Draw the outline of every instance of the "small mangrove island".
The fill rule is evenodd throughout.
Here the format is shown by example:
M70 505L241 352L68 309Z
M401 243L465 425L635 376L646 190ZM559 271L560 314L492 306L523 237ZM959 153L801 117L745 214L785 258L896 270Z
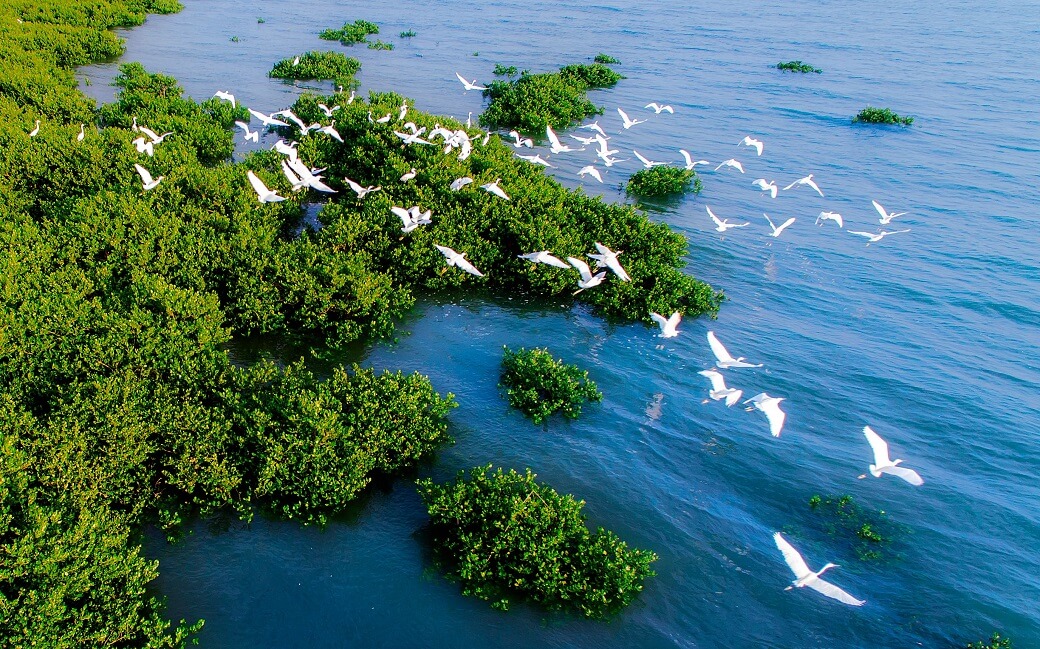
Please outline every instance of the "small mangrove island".
M554 413L559 412L572 419L579 416L582 404L587 401L601 401L603 396L585 371L560 359L554 359L548 349L521 349L515 352L505 347L502 363L501 385L506 388L510 406L520 410L538 425Z
M884 124L908 126L912 124L914 120L913 116L904 117L897 114L890 109L867 106L858 113L852 120L853 123Z

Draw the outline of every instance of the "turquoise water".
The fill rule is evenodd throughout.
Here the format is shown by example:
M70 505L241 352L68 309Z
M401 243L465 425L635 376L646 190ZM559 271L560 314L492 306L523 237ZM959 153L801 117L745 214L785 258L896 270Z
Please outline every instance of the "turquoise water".
M485 462L534 470L549 484L586 500L589 520L662 557L637 604L608 624L551 616L522 607L503 615L433 573L415 534L426 518L407 480L376 491L353 515L323 531L263 520L215 530L205 522L177 546L151 538L146 549L161 562L157 590L168 597L170 617L206 618L203 646L424 647L889 647L962 645L1000 628L1021 647L1040 646L1040 447L1040 275L1035 188L1040 182L1040 14L1027 2L943 4L943 9L896 2L860 3L600 3L575 8L548 2L255 3L242 0L187 0L185 10L125 33L128 59L176 76L197 100L223 88L266 113L289 105L301 88L265 78L274 61L310 49L339 48L362 60L362 90L396 90L425 110L463 118L482 109L479 93L464 93L454 74L489 82L495 62L540 72L609 52L627 77L615 89L591 93L616 148L679 163L679 147L713 162L741 159L748 173L704 171L702 195L644 206L690 239L689 271L727 293L718 321L686 321L678 338L662 341L643 325L611 325L583 310L459 296L426 299L399 327L398 340L357 350L363 365L420 371L461 403L450 417L455 443L420 473L442 477ZM579 419L535 427L507 407L496 387L502 345L539 345L587 368L606 396ZM842 542L820 531L806 502L816 494L848 494L903 526L889 560L861 563ZM781 439L770 438L763 416L705 400L708 382L695 373L714 362L704 336L712 328L734 353L766 367L726 372L734 387L786 397L787 422ZM783 592L791 577L770 537L783 529L813 567L840 562L830 579L868 603L856 610L806 590ZM857 480L870 459L861 428L869 423L927 482L918 489L894 478ZM358 17L379 23L394 52L346 49L316 39L317 31ZM905 215L887 228L912 230L874 244L814 220L821 209L841 212L850 230L876 229L872 198ZM850 117L869 103L918 118L911 129L851 126ZM771 199L749 184L760 176L785 184L812 172L826 197L801 187ZM584 188L609 200L627 200L616 188L638 167L629 162ZM115 64L83 68L95 97L111 98ZM574 171L592 160L588 152L551 158L563 183L579 187ZM270 344L243 344L232 351L240 361L292 353ZM793 58L824 68L822 75L783 75L769 66ZM719 235L704 212L707 204L719 215L753 225ZM771 238L761 212L797 221L778 239ZM619 134L618 106L648 122ZM762 157L736 143L748 133L766 142ZM654 115L640 107L651 101L670 103L676 114ZM419 33L408 41L396 38L406 28Z

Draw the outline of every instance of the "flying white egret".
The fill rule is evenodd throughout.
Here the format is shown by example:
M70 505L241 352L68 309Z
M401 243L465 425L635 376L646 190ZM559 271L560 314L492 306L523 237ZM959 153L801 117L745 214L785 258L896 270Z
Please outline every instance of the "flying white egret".
M679 149L680 153L681 153L685 160L685 168L688 170L692 170L698 165L709 165L711 162L704 160L700 160L694 161L691 156L689 152L683 149Z
M555 132L552 129L548 124L546 127L546 134L550 144L550 149L551 153L556 154L567 152L577 151L578 150L562 144Z
M251 131L247 123L242 121L235 120L235 125L240 128L244 131L244 139L255 143L258 142L259 131Z
M131 141L139 153L147 153L150 157L154 155L154 145L151 141L147 141L144 137L139 137Z
M758 155L761 156L764 148L764 143L761 141L753 138L749 136L745 136L737 145L744 145L752 147L756 149Z
M866 237L869 239L867 245L871 243L876 243L886 236L892 234L909 232L911 229L903 229L905 230L889 231L881 231L877 233L872 233L860 231L846 231L852 234Z
M808 176L795 181L782 189L784 190L788 190L798 185L807 185L811 187L822 197L823 193L813 179L813 174L809 174Z
M598 120L592 123L579 126L578 128L594 130L603 137L607 137L605 132L598 124Z
M888 213L876 200L871 200L872 204L881 217L879 221L881 225L886 225L891 222L891 220L899 216L906 214L906 212L896 213Z
M419 206L414 206L408 209L392 206L390 211L401 218L403 223L402 232L406 233L410 232L420 225L429 224L432 222L431 216L433 211L421 212Z
M729 224L728 219L721 220L714 214L710 208L706 206L707 213L716 225L715 229L719 232L724 232L730 228L745 227L749 225L749 221L742 224L730 223Z
M578 282L579 290L575 292L575 295L583 290L599 285L604 279L606 275L606 271L600 271L593 275L588 265L582 260L572 257L567 257L568 262L579 271L580 277Z
M759 178L752 182L752 184L760 188L760 190L770 192L771 198L776 198L778 189L774 181L767 181L763 178Z
M319 127L316 131L328 135L339 142L343 144L343 140L339 133L335 128L335 120L333 120L331 124Z
M297 192L307 187L308 183L299 177L285 159L281 159L281 167L283 174L289 182L293 192Z
M577 172L579 176L591 175L594 178L599 182L603 184L603 180L600 171L593 165L589 165L582 168Z
M260 120L265 127L272 126L283 126L288 127L290 124L278 119L273 115L267 115L265 114L250 108L248 112L255 117Z
M670 113L674 114L673 108L669 105L663 105L656 102L652 102L643 107L655 110L655 114L659 114L664 111Z
M344 177L345 181L348 185L355 193L359 199L363 199L367 194L382 190L380 186L373 186L363 187L356 182L348 178Z
M431 145L434 143L422 138L421 135L425 131L425 127L422 128L413 133L408 133L394 130L394 134L400 138L403 145L414 144Z
M628 159L619 159L608 156L600 156L603 162L606 167L611 167L615 164L622 162L626 162Z
M731 167L737 169L741 174L745 173L743 167L741 163L735 159L731 158L720 163L715 169L717 172L721 167L726 166Z
M461 177L456 179L451 183L450 188L453 191L457 191L469 184L474 182L472 178L468 177Z
M780 397L772 397L763 392L758 394L744 402L754 404L746 410L758 409L766 415L770 427L770 431L773 437L779 437L786 417L786 414L780 409L779 403L786 398Z
M400 179L401 182L407 182L413 179L417 176L417 172L416 168L412 167L409 172L406 173L401 176Z
M464 86L464 91L477 90L486 90L487 87L478 85L476 78L472 82L467 80L460 74L456 71L456 75L459 80Z
M547 250L518 255L519 258L526 259L534 263L541 263L563 269L571 269L570 265L553 255Z
M617 111L619 115L623 121L623 128L627 130L631 128L632 126L646 122L646 120L634 120L629 117L626 112L619 107L618 106Z
M662 315L655 312L650 313L651 319L661 328L661 333L657 337L665 338L669 338L678 336L678 332L677 327L681 320L681 314L677 311L671 314L667 319Z
M330 108L326 104L322 103L317 103L318 107L328 119L329 118L333 117L333 113L341 108L338 104Z
M634 155L637 157L646 169L649 169L655 166L663 166L668 163L653 161L648 159L643 156L637 151L633 150Z
M711 349L716 358L716 364L720 369L733 368L753 368L762 367L762 364L751 364L744 361L744 357L734 358L727 350L715 335L713 331L707 331L707 338Z
M524 147L531 148L533 145L533 141L529 138L522 138L520 134L515 130L511 130L508 134L516 140L511 144L516 148Z
M797 578L784 590L790 590L796 587L808 587L826 596L853 606L862 606L866 600L859 600L840 588L818 577L828 569L838 567L838 564L827 563L820 570L815 572L811 571L799 552L777 532L773 536L776 545L781 552L785 561Z
M271 147L275 150L282 154L287 156L291 159L296 159L298 155L296 148L299 142L293 141L287 144L282 138Z
M772 230L771 234L769 235L775 238L779 237L781 233L795 221L797 217L791 217L779 226L775 225L767 214L763 213Z
M35 137L38 133L40 129L40 123L41 123L39 119L38 118L35 122L35 127L29 132L29 136L30 138Z
M865 426L863 431L873 452L874 458L874 463L869 465L870 474L878 478L885 472L899 477L915 486L920 486L924 482L920 475L914 470L897 466L902 463L903 459L890 460L888 445L870 426ZM858 477L862 479L866 477L865 474Z
M235 96L229 92L225 91L218 90L213 96L229 102L231 103L233 108L237 107Z
M604 159L614 154L619 153L619 149L610 149L606 138L604 138L598 134L594 138L597 143L597 156Z
M162 143L168 136L173 134L173 132L166 132L160 135L148 128L144 126L139 125L138 130L150 139L153 144L157 145Z
M80 124L80 130L78 134L75 138L77 142L80 142L84 140L85 136L84 124Z
M823 221L830 220L834 221L838 224L839 228L843 228L843 217L838 213L827 211L821 211L816 220L816 225L822 225Z
M317 191L328 193L338 193L320 180L320 176L314 175L319 171L309 169L302 161L297 158L290 158L287 163L298 176L305 185Z
M434 246L444 255L449 266L454 266L470 274L478 276L484 275L472 265L469 261L465 259L465 253L459 253L448 247L437 245Z
M730 388L726 387L724 376L719 372L715 370L702 370L697 373L706 377L711 381L712 388L709 392L709 397L713 400L720 400L725 399L726 406L730 407L737 403L744 392L738 389Z
M154 179L153 178L149 171L140 165L135 163L134 167L141 179L143 184L143 189L146 191L153 189L164 179L164 175Z
M523 155L516 153L517 157L525 160L533 164L536 164L551 168L556 168L540 156L540 154L532 155Z
M502 198L508 201L511 198L497 185L501 180L499 177L493 182L479 186L486 191Z
M570 134L568 136L584 145L588 146L598 142L598 140L596 136L588 138Z
M286 200L286 198L279 196L276 192L269 189L266 186L255 174L252 170L247 170L247 176L249 181L258 196L259 202L264 203L278 202Z
M301 135L305 135L312 129L290 109L283 109L285 110L278 111L271 114L272 117L284 116L296 125L300 129Z
M595 259L599 264L607 267L623 281L630 281L631 278L617 260L617 256L624 251L613 251L599 242L595 242L595 246L600 254L591 253L587 255L590 259Z

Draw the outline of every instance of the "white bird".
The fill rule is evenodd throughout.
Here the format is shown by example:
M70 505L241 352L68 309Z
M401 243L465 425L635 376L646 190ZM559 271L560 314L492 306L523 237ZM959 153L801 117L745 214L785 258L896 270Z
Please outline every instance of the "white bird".
M258 196L259 202L264 203L278 202L286 200L285 198L280 196L274 191L268 189L264 183L256 176L252 170L247 170L247 176L249 181Z
M456 179L451 183L450 188L453 191L457 191L469 184L474 182L472 178L468 177L461 177Z
M235 96L229 92L223 91L218 90L213 96L230 102L233 108L237 107Z
M725 399L727 407L730 407L739 401L743 391L738 389L729 388L726 386L724 376L719 372L715 370L702 370L697 373L706 377L711 381L712 388L709 392L709 397L714 400L720 400Z
M343 139L335 128L335 120L333 120L331 124L320 127L315 130L328 135L339 142L343 144Z
M598 119L597 121L589 124L579 126L579 128L586 129L594 130L595 131L604 137L606 137L606 133L598 124Z
M822 221L831 220L836 222L841 229L843 226L843 217L838 213L827 211L821 211L817 218L815 223L818 225L822 225Z
M321 109L325 116L329 118L333 117L333 113L341 108L338 104L330 108L324 103L318 103L317 105L319 109Z
M727 350L715 335L713 331L707 331L707 338L711 349L716 358L716 364L720 369L735 368L753 368L762 367L762 364L751 364L744 361L744 357L734 358Z
M459 253L450 248L434 244L435 246L445 257L449 266L454 266L470 274L478 276L484 275L472 265L469 261L465 259L465 253Z
M307 182L300 178L295 172L285 159L281 160L282 173L290 183L293 192L297 192L308 186Z
M456 75L459 80L464 86L464 91L477 90L486 90L487 87L478 85L476 78L471 82L467 80L463 77L456 71Z
M131 141L139 153L147 153L150 157L154 155L154 145L151 141L147 141L144 137L139 137Z
M432 210L428 210L426 213L421 212L418 206L414 206L408 209L392 206L390 211L401 218L403 223L402 232L406 233L410 232L420 225L428 224L432 222L431 218Z
M511 144L516 148L524 147L531 148L533 145L533 141L529 138L522 138L520 134L515 130L511 130L508 134L516 140Z
M534 263L540 263L564 269L571 269L570 265L553 255L547 250L518 255L519 258L526 259Z
M35 127L29 132L29 136L30 138L35 137L38 133L40 129L40 121L38 118L35 122Z
M590 175L598 181L598 182L603 183L602 177L599 171L594 165L589 165L582 168L578 171L578 175L583 177L586 175Z
M606 271L600 271L593 275L588 265L582 260L572 257L567 257L568 262L579 271L580 277L578 282L579 290L574 293L599 285L604 279L606 275Z
M381 190L381 187L377 186L373 186L363 187L356 182L348 178L344 177L345 181L348 185L355 193L359 199L363 199L367 194Z
M255 117L260 120L265 127L272 126L283 126L287 127L290 125L272 115L267 115L250 108L248 112Z
M628 129L637 124L643 123L647 120L634 120L629 117L626 112L619 107L618 106L617 111L623 121L623 128L627 130Z
M259 131L250 131L248 124L242 121L235 121L235 125L240 128L244 131L244 139L248 141L258 142Z
M598 142L598 137L603 137L598 135L593 137L588 138L570 134L568 136L584 145L588 146Z
M300 57L298 56L297 56L293 59L292 66L294 66L295 67L299 65L300 61Z
M770 234L773 238L779 237L781 233L795 221L797 217L792 217L787 220L778 227L775 225L767 214L763 213L772 230Z
M731 158L720 163L715 169L715 171L719 170L722 166L728 166L736 169L742 173L745 173L743 167L741 163L735 159Z
M356 96L356 92L355 91L351 91L351 93L347 101L347 105L351 105L355 100ZM342 86L341 85L338 92L342 92Z
M400 182L405 182L409 181L413 179L417 176L417 170L413 167L410 171L404 174L400 178Z
M653 161L648 159L643 156L637 151L633 150L634 155L640 160L646 169L649 169L655 166L662 166L668 163Z
M173 134L173 132L166 132L160 135L145 126L139 126L138 130L150 139L152 143L157 145L162 143L166 137Z
M546 134L550 144L550 149L551 153L556 154L567 152L577 151L569 146L563 145L556 134L548 124L546 127Z
M813 174L809 174L809 175L793 182L789 185L783 188L783 190L788 190L798 185L807 185L811 187L822 197L824 194L813 180Z
M494 182L489 183L479 186L486 191L502 198L508 201L510 198L498 185L501 179L497 177Z
M312 128L309 126L290 109L285 109L271 114L272 117L283 116L293 122L300 130L302 135L306 135Z
M721 220L714 214L710 208L706 206L707 213L716 225L716 231L723 232L731 228L740 227L745 227L749 225L749 221L742 224L730 223L729 224L728 219Z
M681 320L681 315L677 310L667 319L663 316L655 312L650 313L651 318L660 328L662 332L657 337L666 338L676 337L679 333L677 327Z
M79 142L83 141L85 137L84 124L81 124L80 130L79 133L75 138L77 142Z
M595 246L600 254L591 253L587 255L590 258L597 260L598 263L608 268L623 281L630 281L631 278L617 260L617 255L622 254L623 251L613 251L599 242L595 242Z
M619 159L607 156L600 156L603 162L606 167L611 167L615 164L627 161L627 159Z
M532 155L522 155L518 153L516 155L520 158L532 163L532 164L536 164L551 168L556 168L540 156L540 154Z
M779 402L785 399L781 397L771 397L766 393L762 392L749 399L743 403L753 403L752 407L747 408L747 410L757 409L765 413L770 427L770 431L773 437L779 437L786 417L785 413L779 408Z
M421 136L426 130L425 126L411 133L403 132L394 130L394 134L400 138L403 145L414 144L432 145L434 143L421 137Z
M140 165L135 163L134 167L141 179L143 184L143 189L146 191L153 189L164 179L164 175L157 178L153 179L149 171Z
M409 108L407 102L403 102L399 109L398 117L398 121L403 121L407 113ZM467 126L470 126L470 122L467 120Z
M655 114L659 114L664 111L674 114L673 108L669 105L665 105L659 104L655 102L651 102L644 107L645 108L653 109L655 112Z
M826 596L853 606L862 606L866 600L859 600L837 586L819 578L826 570L840 566L832 563L825 564L820 570L815 572L811 571L799 552L783 538L780 533L776 532L773 537L777 547L781 551L785 561L793 572L796 578L785 590L790 590L796 587L808 587Z
M287 163L305 185L317 191L328 193L338 193L320 180L320 176L315 175L319 170L311 170L297 158L289 158Z
M898 213L888 213L877 201L873 200L871 202L881 217L879 221L882 225L886 225L893 219L899 216L906 214L906 212Z
M892 234L909 232L911 229L903 229L905 230L891 231L881 231L877 233L872 233L860 231L846 231L852 234L867 237L869 240L867 244L879 242L884 237Z
M689 152L683 149L679 149L680 153L681 153L685 160L685 168L688 170L693 170L696 166L701 164L706 165L710 164L709 161L704 160L700 160L694 161L691 156Z
M604 159L614 154L619 153L619 149L610 149L606 138L598 134L597 133L594 139L597 143L597 156Z
M903 461L902 459L890 460L888 445L870 426L865 426L863 431L872 449L874 457L874 463L869 465L870 474L878 478L885 472L899 477L915 486L921 486L924 481L915 470L897 466ZM866 477L865 474L858 477L862 479Z
M296 159L298 155L296 148L298 142L294 141L290 143L286 144L283 139L279 139L279 141L274 144L272 148L280 153L287 156L291 159Z
M770 192L771 198L776 199L778 188L774 181L766 181L763 177L755 180L752 184L760 188L760 190Z
M757 150L757 153L760 157L764 148L764 143L761 141L750 137L750 136L746 136L737 144L753 147Z

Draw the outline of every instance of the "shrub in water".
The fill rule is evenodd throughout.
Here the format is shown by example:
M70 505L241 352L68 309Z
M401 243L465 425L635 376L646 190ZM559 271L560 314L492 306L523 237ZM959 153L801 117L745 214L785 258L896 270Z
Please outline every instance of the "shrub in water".
M362 20L357 20L353 23L345 23L341 29L327 29L319 34L320 38L326 40L338 40L344 45L350 46L360 43L367 42L367 36L380 33L377 25L368 21Z
M787 62L779 62L775 67L782 71L787 71L803 73L822 73L822 70L800 61L789 61Z
M868 106L860 111L853 119L853 123L888 124L895 124L907 126L911 125L915 118L910 116L904 117L899 115L887 108L877 108Z
M631 549L613 533L600 528L593 532L587 528L582 510L584 503L537 482L533 472L492 471L490 465L459 473L454 482L436 484L430 479L420 480L417 487L431 518L428 528L438 564L450 578L461 583L463 593L493 602L492 606L505 611L514 600L526 600L550 610L572 611L592 619L612 615L628 605L643 588L643 581L654 574L649 565L658 558L650 551Z
M376 40L378 41L368 43L368 49L379 50L393 50L394 48L393 43L385 42L381 40Z
M632 194L650 197L681 193L692 190L695 194L700 192L702 188L702 183L695 171L673 166L655 166L648 169L642 169L631 176L626 186L626 190Z
M984 640L980 640L976 642L972 642L967 645L965 649L1012 649L1012 644L1010 639L1006 637L1001 637L999 633L994 633L988 641Z
M399 33L399 38L411 38L417 36L417 32L413 30L406 30L408 31L403 31Z
M614 57L603 53L599 53L594 58L594 62L600 64L620 64L620 61Z
M296 57L279 60L267 75L273 78L300 80L333 80L346 87L352 87L357 84L353 77L360 70L360 63L357 59L346 56L338 52L319 52L311 51ZM297 58L298 62L294 65Z
M510 405L520 410L536 423L540 423L557 411L570 418L575 418L581 413L581 405L586 401L602 401L602 394L598 391L595 383L588 378L588 372L574 365L569 365L560 360L555 360L547 349L521 349L515 352L505 346L502 364L501 385L506 387Z
M497 76L515 76L520 73L516 66L505 66L501 64L496 64L494 69L493 74Z

